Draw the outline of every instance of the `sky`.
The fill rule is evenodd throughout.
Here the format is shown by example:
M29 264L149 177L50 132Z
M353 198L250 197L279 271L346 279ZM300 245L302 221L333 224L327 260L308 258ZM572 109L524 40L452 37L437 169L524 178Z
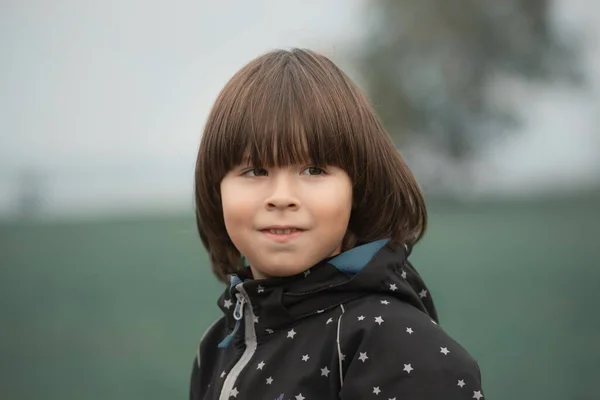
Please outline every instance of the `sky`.
M26 169L40 174L47 208L66 213L145 207L168 207L191 204L193 166L204 121L220 89L239 68L260 53L280 47L310 47L335 59L365 31L359 20L365 0L295 1L161 1L113 0L92 3L72 0L30 1L4 0L0 6L0 151L0 215L14 211L15 180ZM534 183L541 187L549 177L568 183L592 179L600 173L598 103L599 76L595 74L587 94L556 88L525 92L521 98L528 106L527 121L520 135L514 135L485 155L477 182L481 190L527 191ZM557 9L562 22L572 27L584 27L589 49L586 64L600 72L600 6L594 14L588 9L593 0L563 0Z

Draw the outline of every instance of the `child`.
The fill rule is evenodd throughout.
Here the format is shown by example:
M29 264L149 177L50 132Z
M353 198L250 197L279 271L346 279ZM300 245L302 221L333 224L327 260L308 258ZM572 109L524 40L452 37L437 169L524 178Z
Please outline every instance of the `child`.
M198 155L195 178L198 228L216 276L229 285L217 302L225 315L208 329L200 343L191 378L190 399L285 400L342 399L483 399L480 372L476 361L437 324L437 316L430 292L406 257L425 231L427 216L423 196L415 180L364 96L344 73L326 57L307 50L274 51L258 57L240 70L224 87L208 117Z

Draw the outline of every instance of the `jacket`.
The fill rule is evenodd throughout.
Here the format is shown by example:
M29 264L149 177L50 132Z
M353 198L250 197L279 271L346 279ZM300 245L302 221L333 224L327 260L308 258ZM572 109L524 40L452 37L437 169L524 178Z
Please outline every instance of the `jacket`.
M231 284L217 301L224 315L207 330L200 343L191 374L190 400L303 400L326 399L356 400L360 399L435 400L482 399L481 374L477 363L466 350L440 327L431 294L420 276L408 260L406 246L393 249L384 240L364 244L322 262L301 274L289 277L254 280L249 276L231 275Z

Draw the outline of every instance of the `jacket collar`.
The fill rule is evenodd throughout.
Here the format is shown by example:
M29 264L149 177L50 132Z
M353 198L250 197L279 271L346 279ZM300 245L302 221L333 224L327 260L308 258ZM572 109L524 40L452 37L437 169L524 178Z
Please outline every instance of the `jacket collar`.
M298 320L328 310L348 301L374 293L387 293L401 298L427 314L437 322L437 313L429 295L423 299L417 294L423 290L427 290L420 276L408 261L406 246L391 247L387 239L363 244L332 258L324 260L301 274L288 277L259 280L253 280L247 270L230 277L230 284L218 300L218 304L226 316L229 329L233 329L237 322L234 317L234 311L239 304L238 295L242 291L248 302L245 307L251 306L256 317L254 322L258 338L293 324Z

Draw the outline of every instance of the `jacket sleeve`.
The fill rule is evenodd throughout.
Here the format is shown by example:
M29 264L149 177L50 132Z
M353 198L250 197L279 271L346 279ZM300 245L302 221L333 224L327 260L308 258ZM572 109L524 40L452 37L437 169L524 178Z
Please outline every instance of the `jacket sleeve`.
M354 343L348 346L356 350L346 356L343 368L343 379L340 395L340 400L356 400L370 398L413 400L450 400L483 399L480 371L476 361L457 343L448 336L439 326L423 313L417 310L408 310L408 315L401 313L396 315L378 316L371 317L370 321L365 318L362 322L367 322L349 340ZM352 320L353 325L357 319Z
M200 380L200 373L197 355L194 359L194 363L192 369L189 391L189 400L200 400L200 384L199 386Z
M197 348L197 352L195 356L190 379L189 392L189 400L199 400L205 397L206 391L210 383L216 358L217 345L215 344L214 335L220 331L224 326L225 322L223 318L213 322L206 330L203 335Z

